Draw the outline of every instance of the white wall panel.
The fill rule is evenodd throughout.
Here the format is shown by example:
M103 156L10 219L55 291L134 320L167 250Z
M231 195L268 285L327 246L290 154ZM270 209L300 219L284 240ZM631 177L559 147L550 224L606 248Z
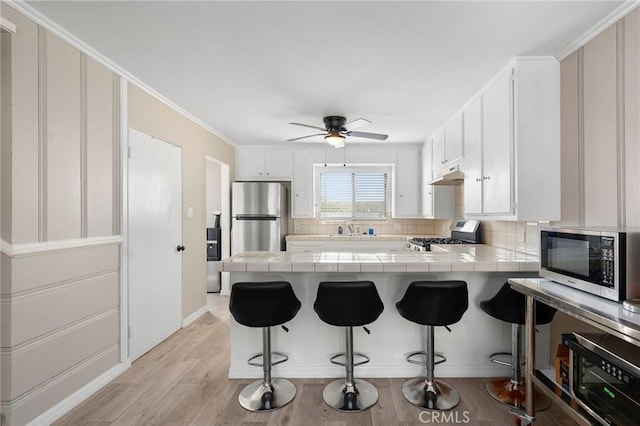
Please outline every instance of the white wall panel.
M634 9L625 19L625 93L625 150L626 222L626 226L639 227L640 223L640 92L640 9Z
M12 289L13 293L25 291L44 286L52 285L81 278L119 270L119 245L112 245L98 246L17 257L12 260Z
M60 374L99 351L117 343L119 338L119 313L117 309L66 330L13 351L10 357L12 379L10 383L10 392L8 396L12 399Z
M81 238L81 147L80 143L81 125L80 52L58 38L48 33L46 39L47 60L46 71L47 85L46 100L47 122L46 145L46 229L47 241Z
M589 226L618 226L617 175L617 47L616 26L613 25L584 46L584 138L585 224Z
M113 231L114 163L114 141L113 126L114 100L113 73L105 67L91 59L87 57L87 103L86 120L87 138L86 191L87 237L112 235Z
M13 325L11 336L11 346L15 346L91 316L98 312L103 312L109 309L117 308L119 301L119 276L117 272L112 272L107 274L63 285L35 293L17 297L12 301L11 316L11 321Z
M11 61L12 109L11 113L12 151L12 178L13 190L8 192L11 197L10 212L6 212L3 201L3 219L11 222L10 236L3 233L2 238L11 243L29 243L38 242L39 204L39 149L38 126L33 123L38 123L38 26L11 8L3 6L1 14L19 27L18 33L11 35ZM6 213L10 214L5 218Z

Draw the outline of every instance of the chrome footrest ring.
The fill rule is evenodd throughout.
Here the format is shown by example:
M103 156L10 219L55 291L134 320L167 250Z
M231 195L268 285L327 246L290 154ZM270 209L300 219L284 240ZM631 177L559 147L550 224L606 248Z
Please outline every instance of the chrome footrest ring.
M370 358L362 353L355 352L353 353L354 357L354 363L353 366L359 366L367 363L370 362ZM346 363L341 361L337 361L336 359L340 357L345 357L346 353L338 353L330 358L330 362L333 364L342 366L346 366ZM359 361L355 361L356 356L363 359Z
M274 366L282 363L288 360L289 358L287 355L279 352L272 352L271 354L272 360L271 365ZM259 366L261 367L265 364L262 362L254 362L254 360L263 357L263 353L259 353L247 359L247 364L253 366Z
M407 362L424 366L428 365L426 358L426 351L417 351L409 354L406 357ZM433 358L440 358L434 361L434 365L437 365L447 361L446 357L441 353L435 353ZM420 356L424 357L424 360L416 360L415 357Z
M512 355L511 353L501 352L497 352L499 353L494 353L489 356L490 361L496 364L505 366L512 367ZM498 358L500 357L508 357L510 361L505 361L505 360Z

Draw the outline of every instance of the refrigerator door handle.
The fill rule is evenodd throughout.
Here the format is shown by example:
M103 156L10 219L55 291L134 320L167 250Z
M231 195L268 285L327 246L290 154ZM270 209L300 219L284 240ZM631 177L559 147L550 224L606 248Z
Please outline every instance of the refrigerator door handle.
M278 219L276 216L258 215L239 215L235 216L236 221L237 220L249 220L268 221L275 221Z

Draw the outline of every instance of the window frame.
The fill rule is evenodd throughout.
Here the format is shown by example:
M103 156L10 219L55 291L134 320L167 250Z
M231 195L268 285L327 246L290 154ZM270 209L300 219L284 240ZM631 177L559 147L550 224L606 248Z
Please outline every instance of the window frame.
M386 221L392 217L392 189L394 168L394 164L346 164L313 164L313 172L313 195L314 217L324 222L340 222L349 221L353 222L360 221L373 222ZM321 173L326 172L328 168L337 173L386 173L387 177L385 195L385 202L386 206L384 216L380 218L358 218L353 216L349 217L329 218L322 218L320 209L321 201Z

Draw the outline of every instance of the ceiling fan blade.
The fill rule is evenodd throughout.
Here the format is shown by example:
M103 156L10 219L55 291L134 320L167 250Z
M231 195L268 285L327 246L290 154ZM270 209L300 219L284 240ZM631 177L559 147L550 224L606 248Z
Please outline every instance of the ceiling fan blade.
M325 136L326 134L327 133L322 133L320 134L316 134L299 137L291 139L286 140L286 142L290 142L295 141L312 137L319 136ZM293 124L292 122L291 124Z
M348 131L345 135L356 137L373 139L380 140L386 140L388 137L388 135L382 134L364 132L360 132Z
M293 125L295 125L304 127L316 129L317 130L326 131L326 128L317 126L310 125L299 123L291 122L288 124Z
M357 119L345 124L344 127L347 131L352 130L371 124L371 121L368 120L363 118L359 118Z

